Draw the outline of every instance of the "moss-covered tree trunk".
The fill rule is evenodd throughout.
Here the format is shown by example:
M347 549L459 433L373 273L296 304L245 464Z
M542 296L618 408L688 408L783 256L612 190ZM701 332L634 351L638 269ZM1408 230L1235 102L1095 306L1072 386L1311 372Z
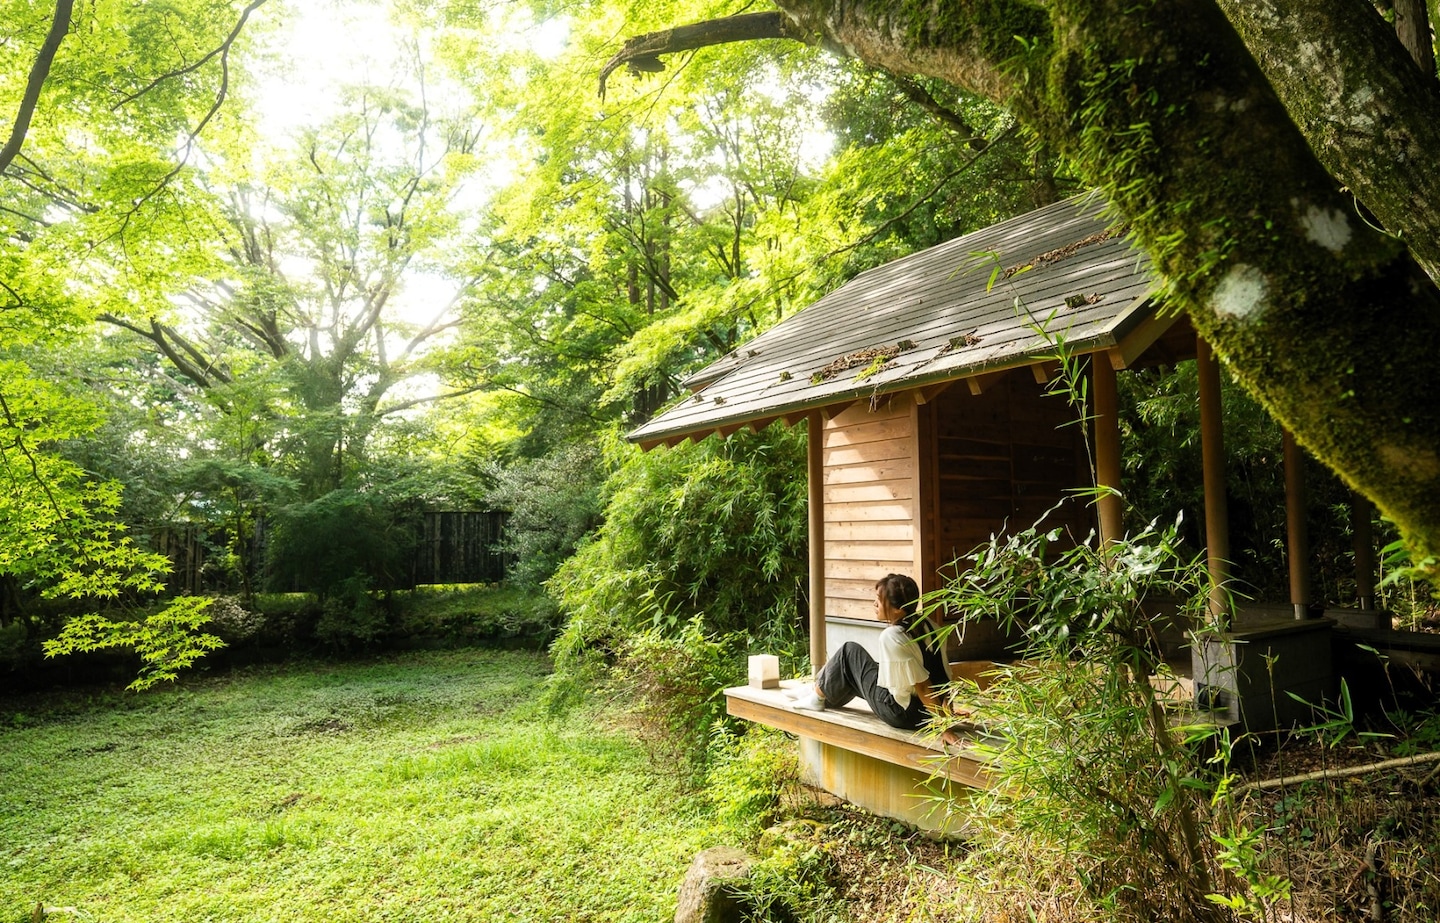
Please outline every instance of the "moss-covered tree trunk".
M790 21L774 37L802 36L890 70L935 76L1002 103L1073 160L1123 214L1166 278L1170 303L1182 307L1240 378L1306 447L1372 500L1424 547L1440 550L1440 298L1424 268L1440 265L1433 250L1440 224L1440 155L1440 98L1366 0L1055 0L1043 5L1022 0L775 0ZM1230 23L1227 11L1245 28L1244 41Z

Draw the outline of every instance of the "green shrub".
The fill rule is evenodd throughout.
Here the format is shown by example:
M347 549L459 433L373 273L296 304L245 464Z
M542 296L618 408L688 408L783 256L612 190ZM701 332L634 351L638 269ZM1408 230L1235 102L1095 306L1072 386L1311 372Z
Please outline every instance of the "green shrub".
M322 603L336 593L353 594L357 581L369 590L389 590L403 583L417 536L410 516L373 494L340 488L310 502L287 507L279 512L270 530L267 557L272 584L282 589L296 588L316 595Z
M512 558L506 581L527 588L539 588L601 522L601 491L606 469L600 450L593 442L567 445L541 458L520 460L507 465L491 464L485 472L495 482L486 499L494 508L509 511L502 547Z
M630 705L642 739L661 762L672 766L693 782L704 778L712 729L726 719L723 689L744 682L746 670L743 636L709 637L705 632L702 620L698 617L687 624L676 638L652 631L634 637L627 643L616 664L615 682Z
M788 822L779 830L762 838L760 856L739 888L752 920L814 922L846 919L838 890L839 867L835 854L836 844L824 825L800 820Z
M343 651L375 647L390 632L390 619L387 607L371 595L365 576L357 575L334 586L323 599L319 618L315 626L315 635L318 640L332 648Z
M761 725L748 725L738 730L722 724L717 727L710 741L705 793L715 811L717 821L741 840L751 839L776 820L781 811L783 792L798 787L799 761L794 740L777 730Z
M556 649L557 665L564 670L568 656L600 650L613 657L629 637L652 631L675 638L696 617L714 634L746 633L778 652L803 651L806 574L805 438L802 430L773 426L765 430L645 453L631 447L616 449L621 461L606 485L605 523L593 539L562 565L547 585L570 619Z
M1073 919L1208 921L1222 912L1209 899L1223 880L1209 826L1212 782L1198 753L1185 746L1160 705L1150 677L1167 674L1144 602L1161 598L1179 600L1191 619L1203 613L1208 587L1203 562L1179 552L1176 528L1150 529L1100 550L1092 543L1057 551L1058 532L1034 528L992 539L967 558L970 568L928 600L962 615L962 626L983 618L997 620L1006 633L1024 638L1021 659L984 692L971 690L970 703L992 728L986 744L997 770L997 787L964 803L978 847L965 868L985 900L995 906L1012 896L1023 907L1039 891L1065 895Z

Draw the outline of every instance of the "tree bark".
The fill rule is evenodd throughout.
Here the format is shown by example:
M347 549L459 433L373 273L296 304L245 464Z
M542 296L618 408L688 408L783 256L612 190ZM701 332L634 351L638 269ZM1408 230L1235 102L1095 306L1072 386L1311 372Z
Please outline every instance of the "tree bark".
M1395 33L1424 76L1433 81L1436 75L1434 49L1432 43L1430 17L1425 0L1395 0Z
M1321 163L1362 201L1383 227L1400 236L1431 279L1440 285L1440 170L1435 169L1435 154L1440 151L1440 93L1432 68L1428 73L1415 66L1411 53L1365 0L1218 0Z

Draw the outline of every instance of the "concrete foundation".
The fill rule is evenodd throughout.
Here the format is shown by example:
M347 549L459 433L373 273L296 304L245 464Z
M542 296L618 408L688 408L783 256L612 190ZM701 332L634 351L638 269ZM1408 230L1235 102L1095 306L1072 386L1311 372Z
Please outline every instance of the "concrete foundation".
M939 778L932 778L926 773L801 736L799 740L802 781L879 815L904 821L922 829L947 833L959 833L965 818L954 813L977 790Z

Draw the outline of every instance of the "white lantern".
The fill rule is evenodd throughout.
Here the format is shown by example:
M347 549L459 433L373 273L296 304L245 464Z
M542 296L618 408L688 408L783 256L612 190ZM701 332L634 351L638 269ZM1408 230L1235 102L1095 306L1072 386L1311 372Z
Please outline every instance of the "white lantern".
M779 687L779 661L776 655L761 654L748 657L748 683L750 687L765 689Z

